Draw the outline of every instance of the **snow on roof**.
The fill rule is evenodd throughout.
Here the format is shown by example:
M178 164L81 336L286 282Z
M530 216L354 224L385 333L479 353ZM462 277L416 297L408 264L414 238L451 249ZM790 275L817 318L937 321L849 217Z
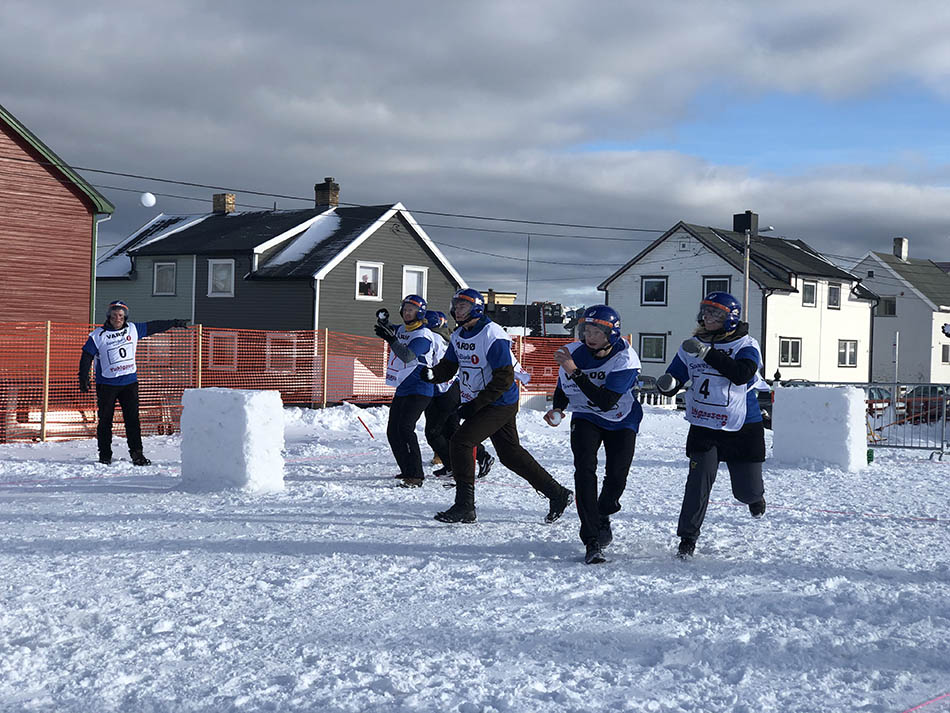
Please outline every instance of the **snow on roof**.
M339 229L341 220L340 216L334 213L329 213L317 217L306 230L296 237L291 239L287 245L276 255L267 262L269 267L302 260L319 244L332 235Z
M131 260L128 255L124 254L110 256L104 259L96 265L96 277L124 277L128 276L132 269Z

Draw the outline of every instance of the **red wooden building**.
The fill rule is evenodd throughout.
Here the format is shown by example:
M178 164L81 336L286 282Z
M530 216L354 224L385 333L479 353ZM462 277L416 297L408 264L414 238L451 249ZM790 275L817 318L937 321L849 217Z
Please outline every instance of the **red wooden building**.
M98 317L93 314L97 231L97 220L113 213L115 207L4 108L0 104L0 321L96 322Z

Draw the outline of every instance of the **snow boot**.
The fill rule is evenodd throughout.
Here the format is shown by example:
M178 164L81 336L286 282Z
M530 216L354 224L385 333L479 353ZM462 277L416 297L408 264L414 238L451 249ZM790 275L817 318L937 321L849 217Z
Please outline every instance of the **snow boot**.
M398 487L405 488L415 488L422 487L424 480L423 478L406 477L402 478L400 483L398 483Z
M474 523L476 520L476 513L474 501L474 484L468 484L458 483L456 486L456 495L455 502L448 510L438 513L433 517L438 521L448 523Z
M574 495L572 491L557 484L557 489L553 495L549 496L550 507L545 519L545 523L550 524L554 522L560 518L566 508L573 503Z
M766 511L766 502L763 496L763 498L755 502L748 505L750 513L753 518L759 518L763 516Z
M436 477L442 477L446 476L451 477L452 471L447 467L443 465L442 467L437 469L433 471L432 475Z
M605 548L611 544L612 540L612 531L609 516L601 516L599 525L597 541L601 548Z
M133 465L140 466L146 466L151 464L151 461L147 458L146 458L141 450L131 451L130 454Z
M683 537L679 543L677 555L680 559L688 559L694 555L696 540L693 538L687 537Z
M488 475L495 461L495 457L486 451L485 450L484 457L477 460L478 468L476 478L483 478Z
M589 565L594 564L600 564L606 562L606 559L602 551L600 544L596 541L595 541L586 546L585 563Z
M98 460L99 463L103 464L107 464L107 465L112 463L112 454L104 454L100 453Z

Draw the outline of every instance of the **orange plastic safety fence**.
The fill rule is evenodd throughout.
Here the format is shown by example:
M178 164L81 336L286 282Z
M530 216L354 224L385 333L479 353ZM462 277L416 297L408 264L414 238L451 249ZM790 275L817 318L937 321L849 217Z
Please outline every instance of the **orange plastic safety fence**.
M186 388L209 387L279 390L285 404L320 406L343 402L378 403L390 401L394 390L385 383L387 347L383 340L320 330L280 332L194 326L153 335L139 341L136 358L143 435L170 434L179 430L182 394ZM94 325L37 322L25 323L0 322L0 442L85 438L95 437L97 414L95 391L80 393L78 371L82 347ZM569 338L514 338L512 351L533 378L527 388L534 393L553 393L558 368L552 357L555 350ZM124 436L121 409L116 405L114 434Z

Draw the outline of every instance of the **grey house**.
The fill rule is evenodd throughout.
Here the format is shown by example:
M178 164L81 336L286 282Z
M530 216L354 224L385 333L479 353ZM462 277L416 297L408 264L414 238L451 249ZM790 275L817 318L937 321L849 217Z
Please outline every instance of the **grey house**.
M311 209L235 212L233 194L215 195L213 212L201 215L159 215L97 261L97 314L103 315L108 302L121 298L129 304L132 319L187 318L206 326L268 330L304 330L323 329L371 337L377 310L386 306L395 317L404 294L422 294L435 309L447 310L452 294L466 283L402 204L353 207L338 206L339 187L330 179L316 186L317 205Z

